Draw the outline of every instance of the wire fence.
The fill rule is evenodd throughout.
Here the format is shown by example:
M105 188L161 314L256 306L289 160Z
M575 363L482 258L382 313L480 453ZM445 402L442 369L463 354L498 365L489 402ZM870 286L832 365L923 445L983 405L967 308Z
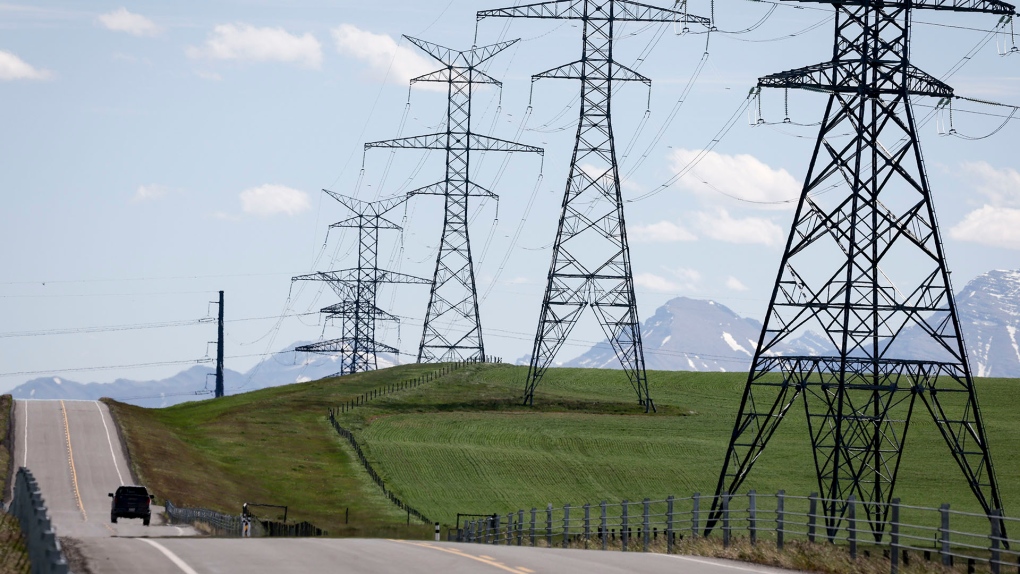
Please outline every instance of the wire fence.
M502 357L485 356L480 358L446 364L434 371L402 382L388 384L382 387L365 392L335 407L330 408L330 415L347 413L357 407L362 406L371 400L402 391L419 387L471 364L485 363L502 364Z
M468 521L464 527L448 531L448 540L471 543L675 553L680 542L712 535L727 548L738 538L753 544L771 543L780 551L789 540L832 543L845 547L853 560L863 555L888 557L891 574L914 558L951 566L966 564L970 573L978 565L985 565L994 574L1009 571L1020 572L1020 539L1008 538L1007 532L1020 532L1020 520L1002 516L1001 511L993 510L989 515L951 510L947 503L938 508L905 505L895 498L888 504L822 498L817 495L789 497L783 490L773 495L751 491L743 495L671 497L661 500L628 501L570 506L523 509Z
M69 572L68 565L50 518L37 482L28 468L20 467L16 475L13 497L8 513L16 518L20 524L32 572L42 574L65 574ZM20 571L28 571L24 564L19 561Z
M186 524L194 526L203 525L212 530L215 535L241 538L244 534L244 521L240 515L230 515L207 509L201 508L178 507L168 500L165 507L165 512L170 524ZM251 536L265 536L260 523L252 520L251 527Z

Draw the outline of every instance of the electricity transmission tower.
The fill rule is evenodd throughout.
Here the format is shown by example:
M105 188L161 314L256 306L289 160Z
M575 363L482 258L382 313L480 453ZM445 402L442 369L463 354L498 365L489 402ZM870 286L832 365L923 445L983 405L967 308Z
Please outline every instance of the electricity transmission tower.
M322 309L328 319L341 319L342 332L340 338L296 347L296 351L341 356L340 376L377 369L377 352L398 354L399 350L376 340L376 320L399 321L396 317L377 307L377 289L381 283L397 283L428 284L427 280L378 268L378 242L379 230L400 230L399 226L382 217L389 211L406 201L406 196L371 202L367 202L324 190L356 215L334 224L330 228L358 228L358 267L350 269L315 273L294 277L291 281L310 280L327 282L340 298L341 302Z
M448 102L445 132L367 143L365 149L382 148L446 150L446 172L444 180L413 191L407 195L439 195L445 198L444 223L418 355L418 362L440 362L470 360L485 360L485 354L468 225L469 197L498 197L470 179L471 151L532 152L542 154L543 149L478 134L471 131L472 92L477 84L491 84L501 88L501 83L477 68L481 64L513 44L515 40L463 51L454 50L415 38L403 36L446 67L413 79L410 84L421 82L445 83L448 87Z
M709 24L708 20L683 11L659 8L625 0L561 0L498 9L479 11L476 18L496 17L581 20L583 27L582 56L580 60L533 75L532 81L545 78L581 80L580 116L544 298L525 387L524 404L532 405L536 388L586 307L591 307L622 365L628 379L645 409L654 408L649 396L620 184L611 120L611 102L614 82L640 81L649 86L652 81L613 59L614 29L618 22L664 22Z
M1012 14L1015 7L996 0L823 0L835 6L835 46L832 61L759 78L760 87L800 88L829 93L828 102L718 483L709 531L721 515L721 494L736 492L798 396L803 400L829 538L833 538L846 511L849 496L863 503L869 527L879 541L888 517L907 432L915 408L928 411L980 505L989 516L1002 505L968 360L920 147L911 96L954 97L952 88L909 63L912 10L921 9ZM834 350L825 356L796 356L775 354L776 346L809 328L822 331ZM910 338L932 341L939 350L937 357L921 358L911 351Z

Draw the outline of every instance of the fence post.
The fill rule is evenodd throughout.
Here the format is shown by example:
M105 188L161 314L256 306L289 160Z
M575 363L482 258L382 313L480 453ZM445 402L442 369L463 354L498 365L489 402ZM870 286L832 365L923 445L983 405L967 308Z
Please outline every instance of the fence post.
M850 555L852 560L857 560L857 532L856 509L856 501L855 497L852 493L847 499L848 509L848 524L849 546Z
M628 501L623 499L622 504L621 541L622 545L622 551L626 552L628 549L629 536L628 535L629 526Z
M564 505L563 528L563 548L569 548L569 524L570 504L568 503Z
M817 502L818 504L818 493L811 493L809 496L808 529L808 540L814 544L816 536Z
M607 549L608 534L607 523L607 504L605 500L600 503L601 514L600 525L601 533L602 551Z
M534 506L531 510L530 531L529 530L530 543L533 548L536 544L536 518L537 510Z
M546 536L547 546L551 548L552 546L552 518L553 512L551 503L547 504Z
M587 543L590 539L590 503L586 503L584 506L584 532L585 546L587 549Z
M749 540L752 545L756 544L757 533L756 518L756 490L752 490L748 492L749 502Z
M730 543L730 512L729 505L730 497L728 492L722 492L722 517L723 543L724 547L728 547Z
M949 513L950 505L947 503L941 505L940 509L941 519L940 537L941 541L941 545L940 552L943 566L951 566L950 545L950 515Z
M643 547L642 551L647 553L650 537L650 499L645 498L643 502Z
M699 527L699 517L700 493L693 493L692 522L692 538L695 539L698 537Z
M513 534L514 530L513 523L514 513L509 511L507 518L506 541L506 545L510 546L513 542Z
M777 493L776 529L776 542L777 550L783 550L785 523L785 491L780 489Z
M891 502L890 546L890 570L891 574L897 574L899 563L899 509L900 499L894 498Z
M674 518L674 496L670 495L667 499L667 524L666 528L667 554L671 554L673 551L673 540Z
M524 510L520 509L518 512L517 531L517 546L522 546L523 531L524 515Z
M1000 553L1001 543L1001 510L994 509L990 512L991 526L991 537L990 560L990 566L992 574L999 574L1001 557Z

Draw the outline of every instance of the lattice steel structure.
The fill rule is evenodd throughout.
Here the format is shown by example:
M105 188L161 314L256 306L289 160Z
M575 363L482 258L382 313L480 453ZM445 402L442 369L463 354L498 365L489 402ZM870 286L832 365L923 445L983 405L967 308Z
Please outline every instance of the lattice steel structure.
M951 87L910 64L909 51L912 10L919 9L1013 14L1013 6L994 0L823 0L835 6L835 44L832 61L762 77L758 86L807 89L829 93L828 102L717 487L717 495L736 492L797 398L803 398L819 487L829 536L833 536L846 511L847 497L876 505L866 505L867 521L877 540L882 536L910 421L918 402L931 416L984 511L1002 508L1002 504L963 339L910 101L911 96L953 97ZM777 346L808 327L823 332L835 350L826 356L793 356L774 353ZM936 343L938 356L918 356L909 343L910 336ZM711 529L721 510L717 503L707 528Z
M363 201L327 190L323 190L353 212L354 216L331 225L330 228L356 228L359 234L358 263L357 268L315 273L294 277L292 281L310 280L327 282L342 301L320 310L327 315L327 320L341 319L341 338L296 347L296 351L341 356L340 376L377 369L377 352L399 354L399 350L376 340L376 321L381 320L399 321L396 317L377 307L377 290L381 283L399 283L428 284L427 280L378 268L378 243L380 230L401 230L399 226L385 218L384 214L406 201L406 196L371 202Z
M582 56L580 60L537 74L531 79L555 78L581 80L580 117L549 273L525 388L524 404L533 405L535 389L586 307L592 307L642 405L647 409L654 407L649 395L626 229L611 118L612 91L615 82L639 81L650 86L650 80L613 59L614 29L617 22L664 22L709 24L708 20L682 11L661 8L624 0L561 0L477 12L477 18L495 17L581 20L583 27Z
M445 197L445 212L442 232L418 356L418 362L442 362L486 359L472 257L468 222L470 197L485 197L496 198L495 194L470 180L471 151L532 152L542 154L543 149L478 134L471 131L472 92L477 84L490 84L499 87L501 83L477 68L481 64L518 41L514 40L463 51L459 51L407 36L403 36L446 67L411 80L412 85L419 82L435 82L448 84L448 102L445 132L367 143L365 149L386 148L446 150L446 174L444 180L413 191L407 195L439 195Z

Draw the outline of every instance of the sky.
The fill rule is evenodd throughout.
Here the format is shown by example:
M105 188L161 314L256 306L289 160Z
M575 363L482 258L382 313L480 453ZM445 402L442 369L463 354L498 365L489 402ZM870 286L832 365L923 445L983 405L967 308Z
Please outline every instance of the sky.
M475 154L473 177L501 198L473 203L471 232L487 353L512 361L531 352L577 122L579 85L566 80L531 81L530 76L580 57L580 28L567 21L485 19L476 23L475 11L514 4L474 0L389 0L383 3L313 0L230 0L123 2L37 0L0 3L0 189L3 199L0 262L0 392L45 374L83 382L163 378L215 355L215 298L225 290L227 367L242 371L294 343L339 336L339 325L325 325L317 311L338 299L324 284L290 281L295 275L354 266L356 235L327 227L349 215L323 188L368 200L402 194L440 179L446 164L438 152L363 150L366 142L440 131L446 114L446 93L408 86L409 78L440 68L402 36L406 34L457 49L521 38L485 68L504 85L477 90L473 104L473 131L546 148L544 159L531 154ZM641 319L675 296L714 299L747 318L763 319L826 99L821 93L764 91L757 102L747 99L759 76L827 60L832 54L832 9L821 3L690 0L689 12L715 18L716 32L697 26L630 24L617 29L615 57L653 80L651 90L633 82L614 93L613 118ZM1020 269L1020 121L1005 119L1016 109L969 101L955 101L952 116L929 99L916 99L921 142L955 289L990 269ZM918 11L915 15L911 62L972 98L1020 106L1020 61L1009 26L996 16ZM441 198L416 197L390 213L403 232L382 232L379 257L384 268L431 278L442 223ZM381 290L379 304L401 318L399 326L380 325L380 338L413 358L420 338L429 288L401 284ZM567 361L603 337L591 318L580 323L558 359Z

